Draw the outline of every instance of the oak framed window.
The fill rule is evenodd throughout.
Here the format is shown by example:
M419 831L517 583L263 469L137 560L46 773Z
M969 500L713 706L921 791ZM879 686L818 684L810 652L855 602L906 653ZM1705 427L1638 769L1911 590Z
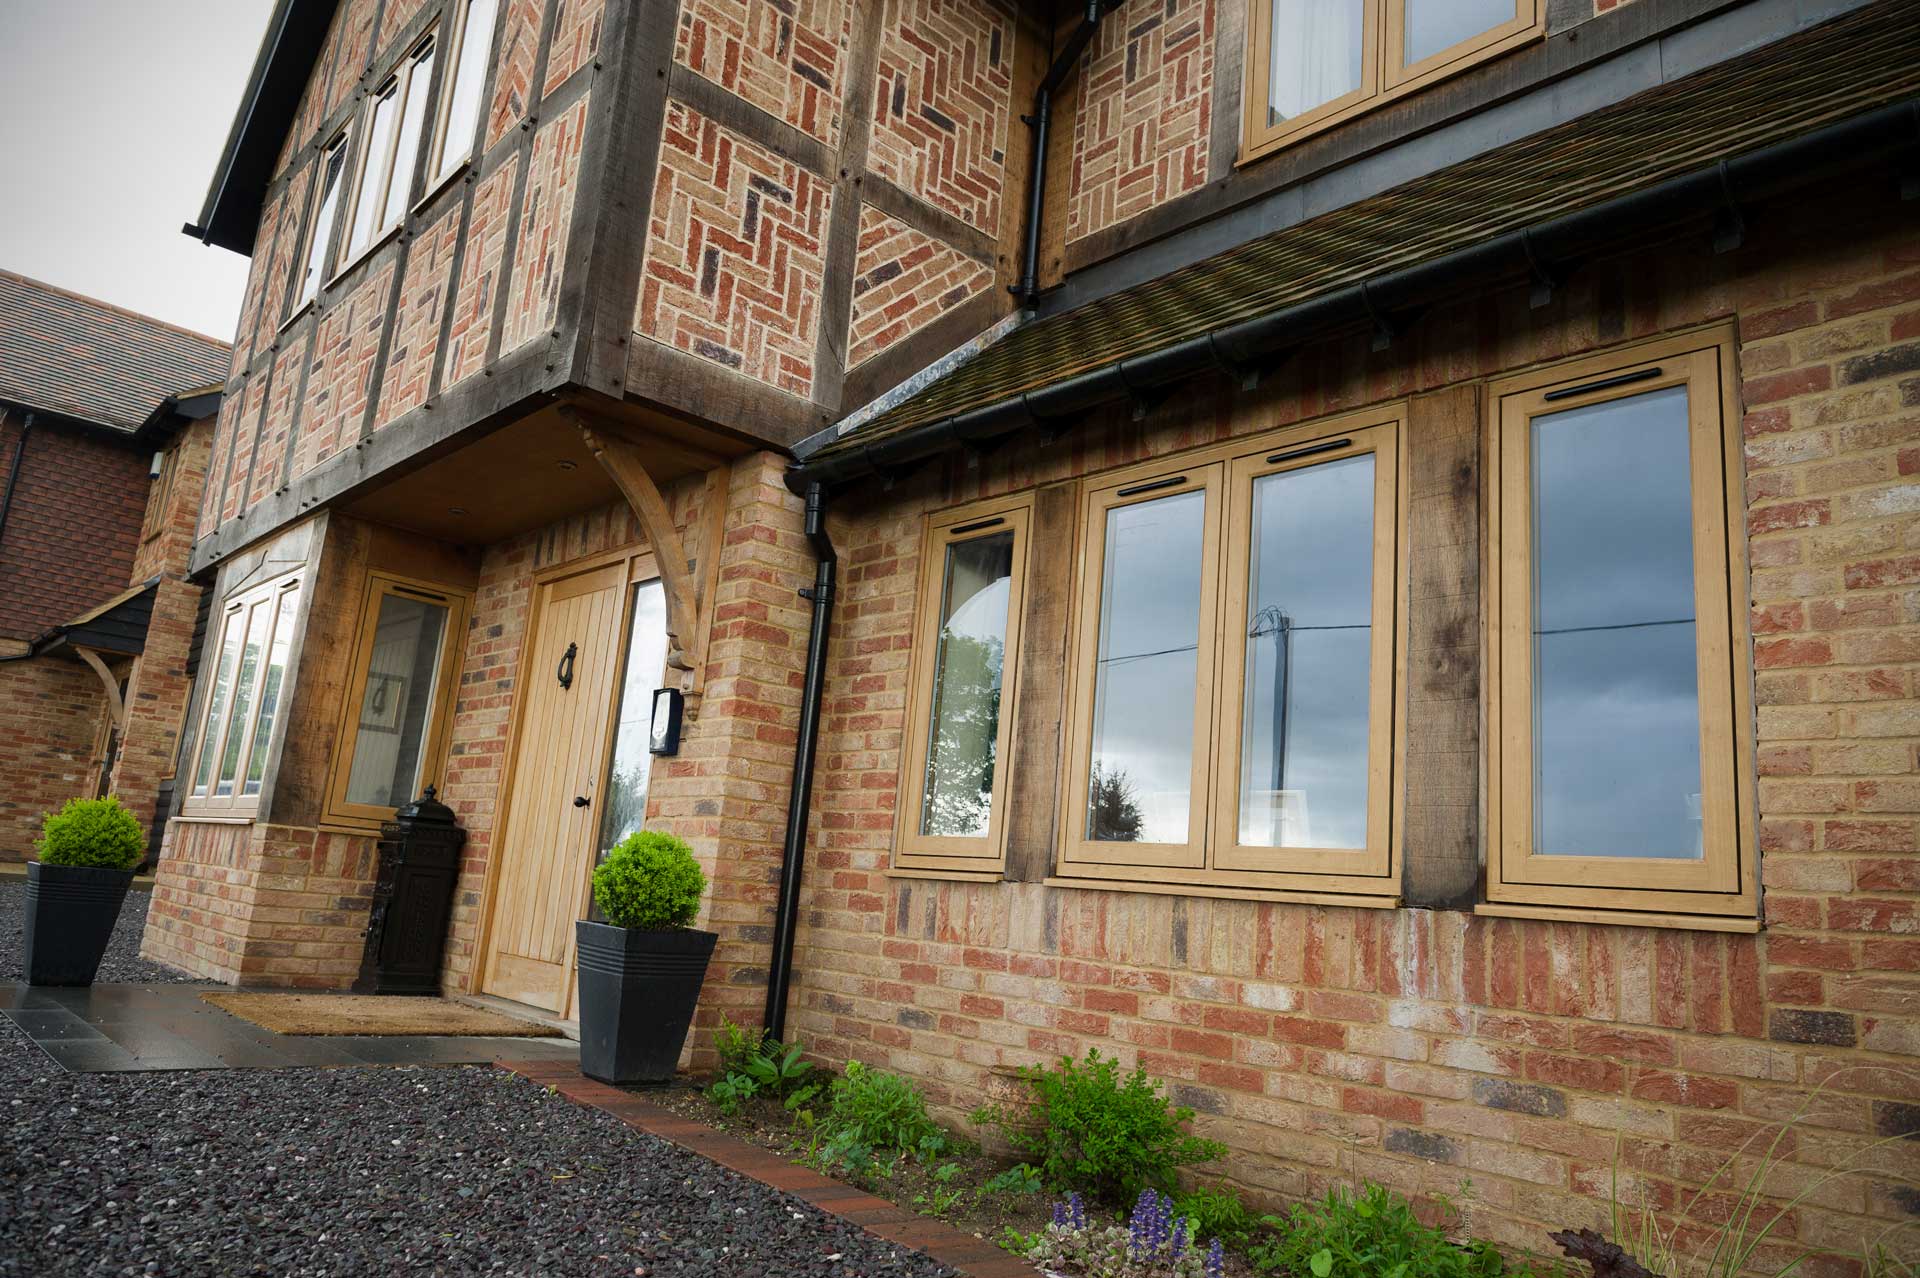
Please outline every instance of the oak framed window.
M339 196L339 190L349 152L349 132L343 129L322 151L318 161L320 178L314 185L302 249L295 259L286 317L288 322L316 298L328 253Z
M1005 868L1008 778L1017 760L1012 734L1018 690L1018 662L1033 497L1029 494L950 509L929 521L922 547L922 579L917 597L910 709L903 759L894 864L897 869L993 875Z
M348 234L339 256L340 270L352 264L400 224L405 215L428 112L436 53L437 33L430 32L419 41L373 94L348 220Z
M1082 498L1082 551L1070 665L1068 752L1063 781L1059 875L1064 879L1116 879L1168 888L1220 888L1392 899L1396 893L1396 762L1400 751L1398 602L1402 587L1402 405L1392 405L1230 443L1179 459L1128 469L1089 485Z
M211 676L205 701L200 708L194 758L183 814L248 818L257 811L266 766L276 739L289 673L289 657L299 618L301 576L294 572L236 594L218 611L216 622L217 645L212 651Z
M142 543L155 539L167 527L169 510L177 485L182 446L176 443L156 454L152 467L153 477L150 483L142 530Z
M395 810L417 796L423 784L434 781L444 754L470 597L464 592L382 572L369 574L361 610L361 622L346 689L344 714L330 773L325 819L331 824L372 825L391 819Z
M1539 37L1544 32L1543 0L1253 0L1244 97L1242 161L1261 157L1314 131L1349 118Z
M1533 906L1753 918L1756 912L1755 784L1738 400L1731 334L1720 329L1671 338L1498 381L1492 385L1488 520L1488 909Z
M457 6L459 16L449 43L450 58L430 154L427 188L436 188L470 158L482 109L482 96L488 75L499 0L466 0Z

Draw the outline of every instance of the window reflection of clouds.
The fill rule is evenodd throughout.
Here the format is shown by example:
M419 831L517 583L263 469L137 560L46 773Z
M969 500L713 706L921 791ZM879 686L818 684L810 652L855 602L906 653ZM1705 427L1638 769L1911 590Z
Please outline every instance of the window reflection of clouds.
M1532 422L1533 489L1535 850L1542 854L1693 858L1701 855L1699 814L1700 762L1687 389L1679 386L1538 416Z
M1206 492L1187 492L1112 509L1107 516L1091 760L1107 777L1122 772L1142 817L1140 841L1181 844L1188 840L1202 553Z
M653 694L661 686L667 652L663 587L657 578L634 586L634 615L625 666L606 794L602 804L603 813L600 844L602 854L644 826L652 756L649 749Z

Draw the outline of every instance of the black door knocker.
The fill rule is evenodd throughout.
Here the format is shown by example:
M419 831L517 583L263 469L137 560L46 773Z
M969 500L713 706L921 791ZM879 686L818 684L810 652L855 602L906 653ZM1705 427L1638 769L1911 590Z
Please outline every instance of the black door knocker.
M578 645L570 642L558 665L557 674L558 681L563 690L570 689L574 675L574 663Z

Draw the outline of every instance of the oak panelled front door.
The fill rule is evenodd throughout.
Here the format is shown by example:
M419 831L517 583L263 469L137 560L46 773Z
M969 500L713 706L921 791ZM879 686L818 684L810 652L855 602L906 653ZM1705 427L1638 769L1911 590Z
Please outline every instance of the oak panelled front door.
M482 984L484 992L572 1017L574 982L574 923L585 916L601 815L600 788L620 666L623 617L630 562L622 560L543 582L534 591L531 639L515 684L522 702L509 770L505 819L496 847L500 859L492 894L492 917Z

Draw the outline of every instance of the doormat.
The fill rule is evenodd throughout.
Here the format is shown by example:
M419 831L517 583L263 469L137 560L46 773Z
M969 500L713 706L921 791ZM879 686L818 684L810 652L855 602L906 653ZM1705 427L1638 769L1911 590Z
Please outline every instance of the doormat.
M452 1001L429 997L207 991L202 999L237 1017L281 1034L320 1036L456 1036L551 1037L560 1034L556 1029Z

